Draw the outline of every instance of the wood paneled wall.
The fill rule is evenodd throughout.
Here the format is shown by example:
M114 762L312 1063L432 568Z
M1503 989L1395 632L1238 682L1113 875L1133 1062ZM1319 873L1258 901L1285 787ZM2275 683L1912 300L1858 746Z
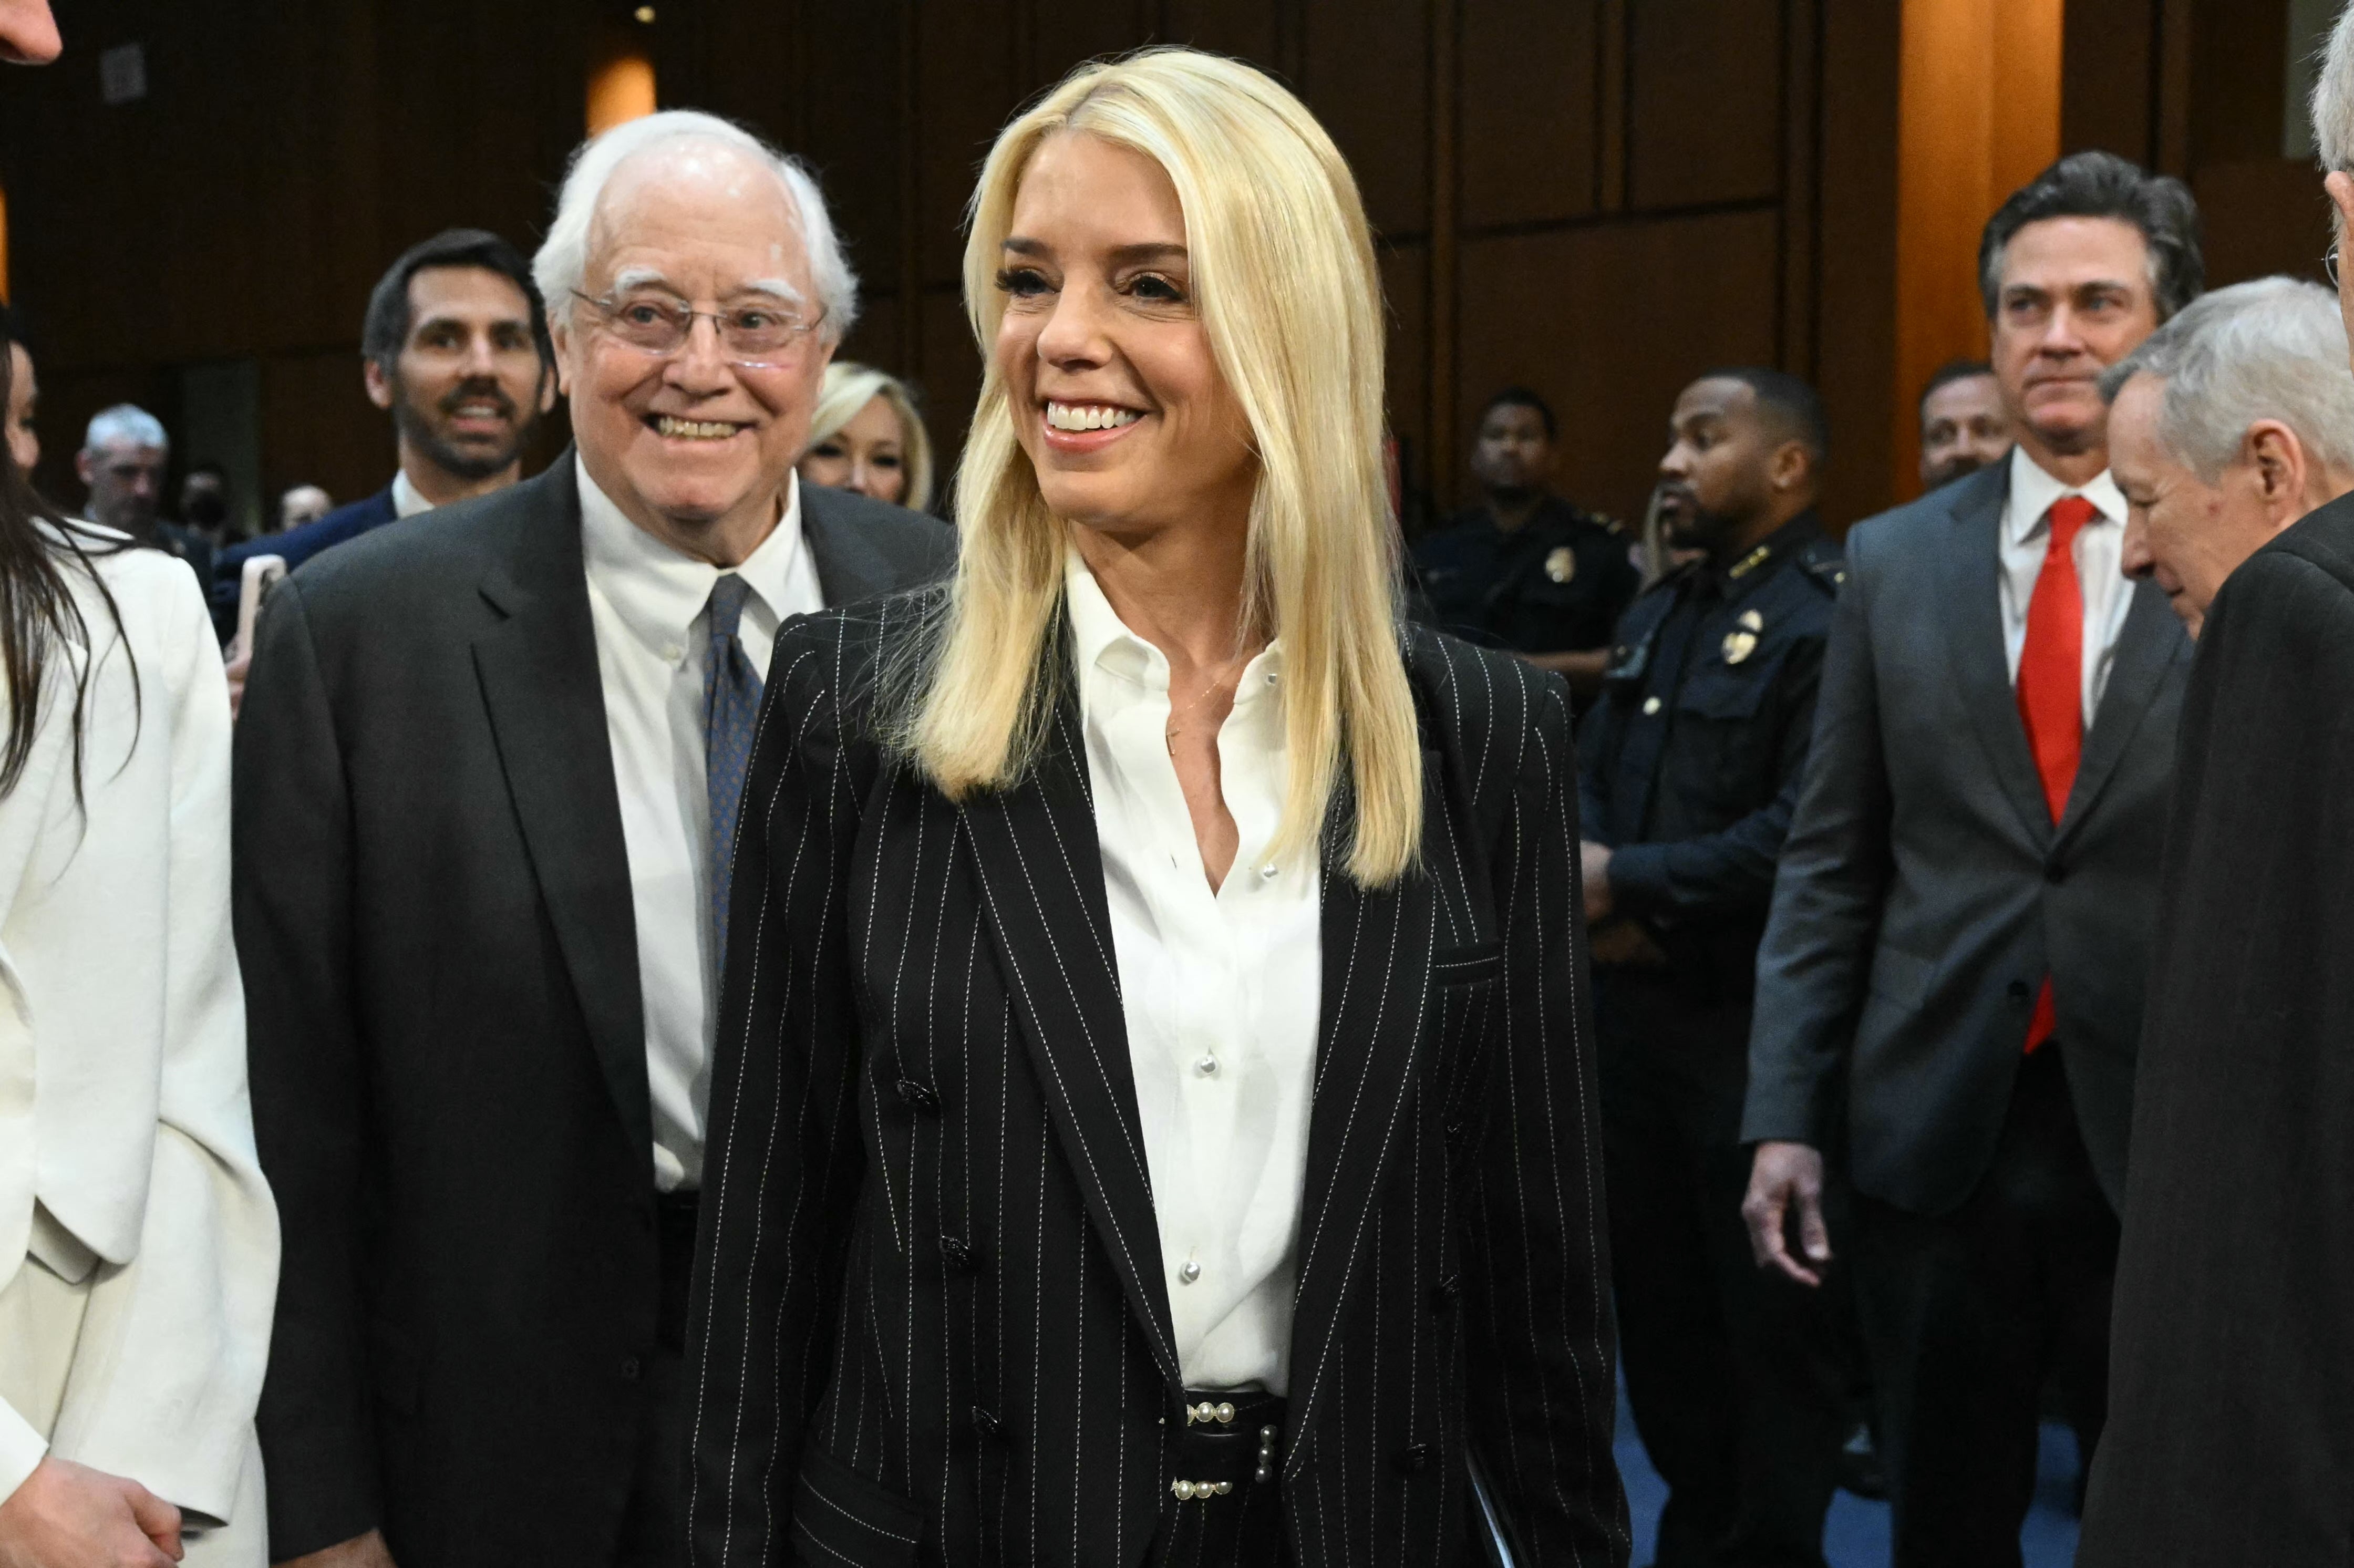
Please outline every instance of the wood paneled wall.
M865 313L844 351L912 376L928 394L936 438L955 448L980 368L958 293L961 210L989 140L1017 107L1083 58L1161 39L1247 57L1296 85L1352 162L1379 233L1393 329L1389 401L1413 482L1441 510L1461 502L1460 458L1478 404L1506 383L1536 386L1564 418L1564 490L1621 515L1641 507L1675 390L1708 366L1762 360L1817 379L1835 433L1827 512L1841 524L1887 503L1893 481L1895 233L1900 7L1890 0L657 0L658 21L635 36L654 58L660 101L738 117L818 168L864 282ZM390 471L389 427L361 395L355 345L366 291L392 255L448 224L481 224L533 246L584 116L586 79L635 6L614 0L119 1L68 13L66 60L0 83L0 156L15 294L33 317L44 384L45 485L78 503L69 459L87 415L121 396L144 400L179 431L187 367L228 358L258 361L260 469L266 488L314 479L345 499L381 485ZM2232 0L2068 0L2062 139L2175 162L2232 226L2210 219L2218 260L2307 249L2296 179L2195 115L2194 33L2238 12ZM112 109L99 101L98 52L134 38L147 48L150 97ZM2214 96L2218 125L2254 112L2244 92ZM2212 145L2213 179L2192 165Z
M1393 324L1389 399L1412 482L1443 510L1461 500L1459 460L1479 403L1503 385L1529 384L1553 400L1565 423L1564 489L1621 514L1641 507L1674 391L1709 365L1760 360L1824 378L1842 444L1833 506L1850 515L1875 503L1885 466L1886 332L1850 330L1850 315L1887 319L1896 32L1877 0L1004 0L851 7L709 0L680 26L660 26L663 95L756 122L819 164L866 280L869 315L847 350L915 376L950 440L970 409L979 364L958 296L961 209L989 141L1014 110L1083 58L1153 41L1187 42L1251 58L1296 86L1351 160L1378 231Z

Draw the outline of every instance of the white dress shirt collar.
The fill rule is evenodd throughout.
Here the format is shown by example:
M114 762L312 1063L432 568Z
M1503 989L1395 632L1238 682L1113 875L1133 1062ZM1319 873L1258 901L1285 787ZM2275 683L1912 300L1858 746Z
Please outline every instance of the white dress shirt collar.
M625 627L649 649L673 664L684 655L693 624L704 611L722 568L678 551L631 522L595 482L576 456L586 567ZM816 606L801 602L796 582L807 561L801 540L797 474L788 473L784 511L777 525L746 560L731 569L751 588L746 615L764 609L767 627Z
M1076 548L1067 553L1066 588L1075 666L1084 689L1097 672L1167 700L1169 670L1166 655L1123 623ZM1280 715L1280 703L1261 700L1273 694L1281 675L1283 654L1280 638L1272 641L1246 665L1236 692L1235 712L1263 717ZM1281 746L1279 728L1274 743Z
M2092 503L2104 520L2123 525L2128 507L2107 468L2083 486L2070 486L2044 470L2020 446L2013 445L2009 459L2009 503L2004 511L2009 544L2017 545L2041 535L2051 505L2066 495L2079 494Z
M406 518L433 509L437 504L425 496L413 482L404 469L398 470L391 486L391 496L397 518Z
M2107 470L2083 486L2068 487L2014 446L1998 543L2000 605L2009 678L2015 683L2024 650L2029 609L2047 556L2050 506L2064 496L2078 493L2093 503L2097 514L2078 531L2071 549L2083 606L2083 722L2089 732L2114 665L2115 649L2134 598L2132 583L2122 576L2122 545L2126 505Z

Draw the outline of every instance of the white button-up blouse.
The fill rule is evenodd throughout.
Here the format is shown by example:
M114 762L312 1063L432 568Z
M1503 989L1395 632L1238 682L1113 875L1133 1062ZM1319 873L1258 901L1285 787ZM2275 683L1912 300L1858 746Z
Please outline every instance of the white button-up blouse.
M1287 1391L1297 1249L1320 1001L1320 871L1312 853L1277 864L1269 856L1288 779L1279 641L1249 662L1218 738L1223 795L1239 832L1238 853L1222 887L1210 887L1166 739L1169 673L1165 657L1121 622L1076 552L1066 567L1066 591L1091 788L1131 1062L1180 1364L1189 1388Z

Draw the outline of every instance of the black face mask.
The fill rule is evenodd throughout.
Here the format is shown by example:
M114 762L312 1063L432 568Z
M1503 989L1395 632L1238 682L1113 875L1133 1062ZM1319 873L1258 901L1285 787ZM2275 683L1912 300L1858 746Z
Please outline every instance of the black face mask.
M228 514L225 498L217 493L203 492L188 499L186 504L184 522L188 525L201 529L217 528L225 522Z

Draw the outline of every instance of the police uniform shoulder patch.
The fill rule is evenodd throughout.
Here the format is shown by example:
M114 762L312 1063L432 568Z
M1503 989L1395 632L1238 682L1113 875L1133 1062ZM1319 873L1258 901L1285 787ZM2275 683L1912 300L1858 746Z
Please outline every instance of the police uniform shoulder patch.
M1808 549L1802 561L1806 578L1824 592L1835 595L1844 583L1846 573L1843 554L1834 546L1821 544Z

